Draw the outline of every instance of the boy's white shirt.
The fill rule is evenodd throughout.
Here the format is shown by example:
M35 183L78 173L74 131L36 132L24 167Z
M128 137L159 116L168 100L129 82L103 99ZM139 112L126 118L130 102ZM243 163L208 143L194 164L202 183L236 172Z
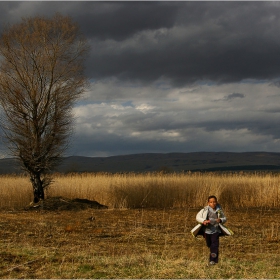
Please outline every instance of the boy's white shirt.
M191 231L192 234L195 238L203 225L203 221L207 220L207 217L209 209L210 206L207 206L205 207L199 211L196 217L196 220L200 223L194 227ZM220 205L217 205L216 210L217 212L218 210L220 220L221 218L221 223L219 223L219 226L222 231L225 235L230 236L234 234L230 229L222 225L227 221L225 220L227 220L222 210Z
M196 216L196 220L201 224L206 220L207 220L207 217L209 209L210 206L207 206L205 207L198 212ZM219 204L217 204L216 209L215 211L218 212L219 210L219 218L221 219L221 223L224 224L226 221L227 220Z

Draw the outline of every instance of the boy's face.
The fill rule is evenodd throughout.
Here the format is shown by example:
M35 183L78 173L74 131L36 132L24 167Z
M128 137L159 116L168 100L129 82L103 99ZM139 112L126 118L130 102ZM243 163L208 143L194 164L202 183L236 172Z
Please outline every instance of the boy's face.
M215 198L210 198L208 202L208 204L212 209L216 209L217 202Z

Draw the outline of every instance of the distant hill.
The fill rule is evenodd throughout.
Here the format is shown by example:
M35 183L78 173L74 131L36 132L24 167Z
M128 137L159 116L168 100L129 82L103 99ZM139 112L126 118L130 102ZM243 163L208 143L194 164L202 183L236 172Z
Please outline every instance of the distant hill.
M147 172L163 170L168 172L173 171L179 172L186 171L249 171L258 171L262 170L275 171L280 171L280 153L256 152L235 153L225 152L196 152L192 153L154 153L138 154L104 157L87 157L77 156L65 157L55 171L63 173L76 172L110 172L114 173L119 172ZM8 174L22 172L15 159L0 159L0 174Z

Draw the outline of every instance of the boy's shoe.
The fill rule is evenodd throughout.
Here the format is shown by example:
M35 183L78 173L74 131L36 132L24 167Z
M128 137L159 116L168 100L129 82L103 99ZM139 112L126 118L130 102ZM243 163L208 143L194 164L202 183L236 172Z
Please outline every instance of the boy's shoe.
M215 265L216 263L214 261L210 261L209 263L210 267L211 265Z

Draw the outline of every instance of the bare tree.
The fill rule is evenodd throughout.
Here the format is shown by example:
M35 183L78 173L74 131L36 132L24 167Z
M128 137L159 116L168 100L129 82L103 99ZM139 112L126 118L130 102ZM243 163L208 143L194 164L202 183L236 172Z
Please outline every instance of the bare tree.
M37 17L26 18L20 23L6 28L0 38L0 102L2 109L1 126L9 143L8 147L14 156L19 159L24 169L29 173L34 193L34 203L44 198L44 190L51 182L50 172L60 160L67 146L69 136L72 131L73 119L72 112L73 104L84 91L87 81L83 73L83 61L88 49L87 42L80 33L77 25L68 17L57 14L51 18Z

